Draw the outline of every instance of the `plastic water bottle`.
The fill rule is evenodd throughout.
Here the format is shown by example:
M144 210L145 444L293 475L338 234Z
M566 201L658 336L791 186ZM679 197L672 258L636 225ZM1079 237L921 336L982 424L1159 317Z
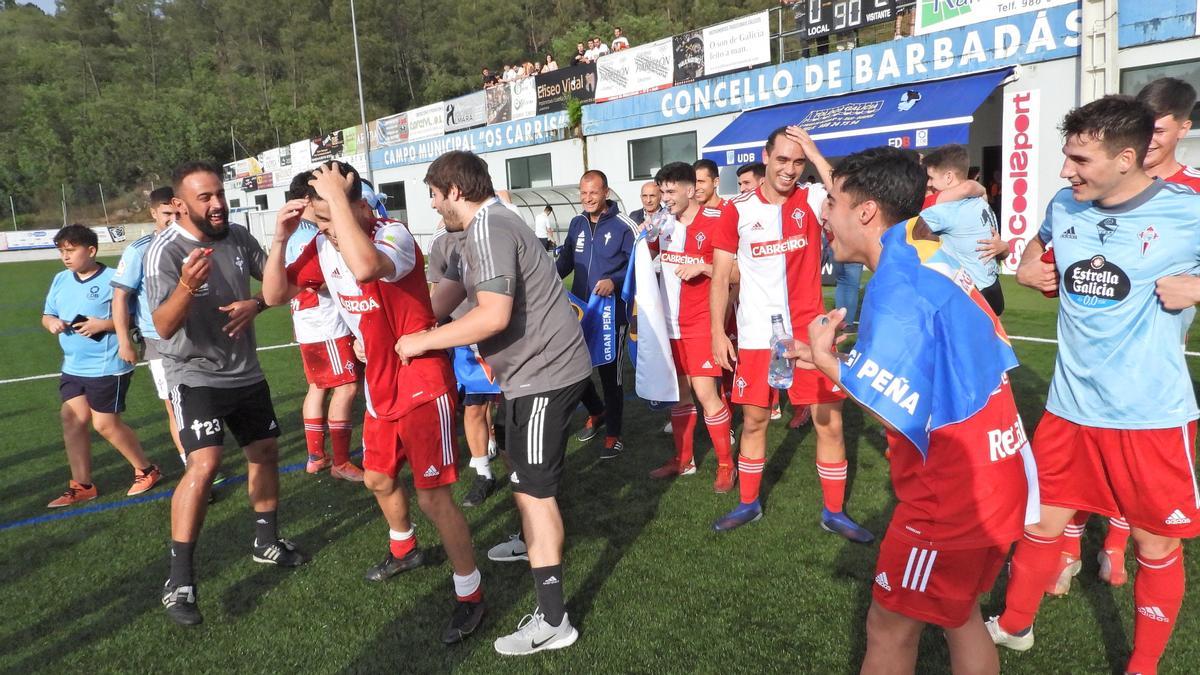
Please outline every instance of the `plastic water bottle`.
M656 241L659 237L663 228L667 221L668 215L666 207L660 206L659 210L654 213L649 219L647 230L647 239L650 241Z
M789 389L792 384L794 366L791 359L785 358L784 354L791 345L792 339L784 326L783 315L777 314L771 317L772 335L770 343L771 355L768 374L768 383L771 387L784 390Z

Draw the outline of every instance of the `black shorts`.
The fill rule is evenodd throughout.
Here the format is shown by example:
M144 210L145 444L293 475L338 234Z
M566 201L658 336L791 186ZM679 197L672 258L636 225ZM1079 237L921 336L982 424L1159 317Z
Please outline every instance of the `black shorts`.
M126 396L133 372L123 374L98 377L84 377L62 373L60 379L60 395L63 402L79 397L84 396L91 410L102 413L120 413L124 411Z
M980 290L981 294L987 302L997 317L1002 315L1005 308L1005 303L1001 283L999 277L993 284Z
M540 394L525 396L504 400L505 445L512 468L510 479L512 490L538 498L555 497L564 464L569 422L590 379L584 379L572 385Z
M170 390L170 399L179 429L180 442L186 452L214 446L221 447L224 443L224 433L227 426L241 447L260 440L280 436L279 424L274 412L268 384L264 381L241 387L228 388L176 386Z
M460 399L462 406L473 406L489 404L497 397L497 394L460 393Z
M554 246L551 241L547 238L539 238L539 240L547 252L553 250Z

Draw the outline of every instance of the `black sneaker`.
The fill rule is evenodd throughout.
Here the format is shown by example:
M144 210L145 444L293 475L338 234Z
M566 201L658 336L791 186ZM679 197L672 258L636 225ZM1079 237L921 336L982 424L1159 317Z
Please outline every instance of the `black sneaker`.
M253 549L253 560L258 563L269 564L287 567L296 567L308 562L308 556L298 550L293 543L285 539L278 539L277 541L265 546L256 545Z
M622 441L617 437L606 437L603 448L600 453L600 459L604 460L616 458L622 454L624 447Z
M172 586L169 580L164 588L161 601L169 618L179 625L191 626L200 624L203 620L197 605L196 589L194 585Z
M485 478L477 475L468 493L460 504L464 507L473 507L481 505L495 490L496 482L495 478Z
M485 611L485 605L482 600L478 602L470 602L458 601L448 624L442 635L442 641L446 644L453 644L461 641L474 632L481 624Z
M577 433L576 440L581 443L585 443L596 437L599 432L599 427L603 425L603 415L589 416L584 427Z
M364 576L366 580L378 582L384 581L402 572L417 568L424 564L424 555L421 549L415 548L402 558L395 558L390 551L384 560L368 569Z

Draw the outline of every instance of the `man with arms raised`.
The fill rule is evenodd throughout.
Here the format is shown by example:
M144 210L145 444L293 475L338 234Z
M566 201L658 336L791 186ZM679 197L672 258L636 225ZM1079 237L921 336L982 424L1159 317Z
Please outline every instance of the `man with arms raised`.
M473 344L495 372L504 396L506 448L513 471L509 479L519 511L539 609L524 619L516 632L496 640L495 648L500 654L520 655L572 645L579 635L568 619L564 602L562 553L565 530L556 498L564 465L569 420L589 380L591 362L574 309L570 305L550 259L544 253L531 229L496 199L486 163L472 152L450 151L431 163L425 179L433 194L433 206L445 220L448 236L454 236L462 266L449 269L435 291L434 311L440 315L470 296L475 304L463 317L427 332L415 332L401 337L395 349L406 361L433 351Z
M1124 517L1130 525L1137 553L1133 650L1125 671L1154 674L1180 612L1185 585L1182 539L1200 534L1200 496L1197 492L1194 459L1197 407L1181 341L1188 317L1172 309L1172 300L1156 296L1156 284L1164 277L1194 272L1200 262L1200 198L1189 188L1153 179L1141 168L1156 125L1152 110L1129 96L1107 96L1067 113L1061 128L1065 138L1062 176L1071 183L1052 198L1038 236L1029 242L1017 272L1017 282L1044 292L1059 292L1058 353L1044 413L1032 442L1038 467L1042 521L1028 527L1014 551L1004 613L987 623L995 643L1024 652L1034 645L1033 624L1042 594L1057 573L1063 532L1077 511ZM1041 259L1049 244L1054 246L1054 263Z

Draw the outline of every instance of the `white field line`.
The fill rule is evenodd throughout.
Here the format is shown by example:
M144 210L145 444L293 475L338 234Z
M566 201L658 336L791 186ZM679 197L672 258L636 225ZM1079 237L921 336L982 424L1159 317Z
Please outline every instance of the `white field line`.
M0 385L12 384L17 383L55 378L59 377L62 373L51 373L10 379L0 380ZM289 343L259 347L256 351L260 352L296 346L299 346L295 341ZM144 360L136 364L136 367L143 367L149 365Z

